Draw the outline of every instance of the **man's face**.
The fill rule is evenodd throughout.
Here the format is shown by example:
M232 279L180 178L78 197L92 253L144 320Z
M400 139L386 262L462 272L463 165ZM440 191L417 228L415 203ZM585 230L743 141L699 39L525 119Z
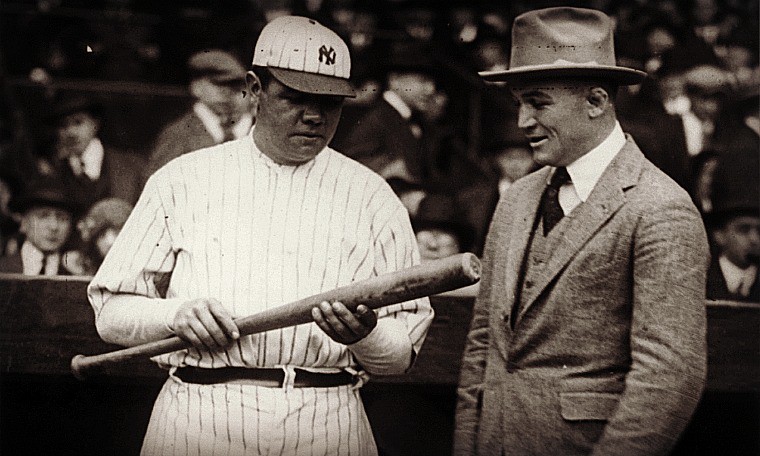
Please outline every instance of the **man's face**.
M33 245L43 252L57 252L61 248L68 238L70 231L72 222L71 214L64 210L55 207L47 206L38 206L30 209L23 215L20 230Z
M725 226L715 231L714 236L717 244L721 252L733 263L737 266L743 269L760 262L760 217L750 216L739 216L733 218L727 222Z
M56 128L58 157L65 158L71 155L81 155L93 139L97 135L99 128L99 122L90 114L86 112L76 112L63 117Z
M513 87L512 94L518 106L518 126L529 140L535 162L541 165L566 166L593 148L593 133L589 120L589 104L587 100L587 86L546 82Z
M436 93L436 83L434 78L422 73L391 73L388 81L389 89L396 93L412 110L425 111L434 102L433 98Z
M417 232L416 236L422 261L428 261L445 258L452 255L459 253L460 247L457 237L450 232L438 229L424 229Z
M291 89L273 78L264 91L254 74L249 72L249 88L251 93L258 97L258 109L254 133L255 144L268 156L278 163L288 165L296 165L308 162L321 152L333 138L340 118L344 97L338 96L308 94Z
M193 82L195 96L203 103L220 119L220 124L229 126L233 125L239 121L249 108L248 102L243 95L244 86L242 82L238 84L232 82L225 84L216 84L207 79Z

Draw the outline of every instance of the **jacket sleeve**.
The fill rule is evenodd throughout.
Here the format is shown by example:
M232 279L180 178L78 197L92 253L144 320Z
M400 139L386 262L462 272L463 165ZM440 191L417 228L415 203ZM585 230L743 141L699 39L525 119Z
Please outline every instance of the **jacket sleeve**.
M683 198L673 198L664 205L643 208L634 237L632 316L630 338L631 364L617 409L609 421L592 455L667 455L687 425L700 399L706 380L706 336L705 281L709 252L704 226L697 211L684 194Z

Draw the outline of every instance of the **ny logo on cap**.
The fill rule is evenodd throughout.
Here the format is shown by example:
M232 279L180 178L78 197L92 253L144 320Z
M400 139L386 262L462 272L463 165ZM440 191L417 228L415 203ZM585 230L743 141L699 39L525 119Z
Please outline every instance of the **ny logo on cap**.
M331 65L335 63L336 57L336 53L332 46L327 49L326 45L322 45L319 50L319 59L320 63L323 62L323 56L324 58L324 63L327 65Z

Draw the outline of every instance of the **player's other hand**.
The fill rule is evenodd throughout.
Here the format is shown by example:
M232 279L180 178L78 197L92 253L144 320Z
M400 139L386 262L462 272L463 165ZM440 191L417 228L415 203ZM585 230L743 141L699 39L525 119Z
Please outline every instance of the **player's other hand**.
M200 298L181 304L174 317L172 327L176 335L198 349L213 350L226 347L233 341L239 339L239 330L228 310L217 300L211 298Z
M374 311L365 305L359 305L353 314L345 305L337 301L330 303L325 301L316 307L312 308L312 317L317 325L332 339L339 343L347 345L357 342L365 337L374 329L377 324L377 317Z

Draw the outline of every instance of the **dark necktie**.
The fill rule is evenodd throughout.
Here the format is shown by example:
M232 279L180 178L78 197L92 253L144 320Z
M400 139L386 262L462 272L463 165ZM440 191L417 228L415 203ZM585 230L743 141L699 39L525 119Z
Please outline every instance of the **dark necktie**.
M236 139L234 133L233 128L234 130L234 124L227 124L229 125L224 125L222 126L224 134L224 136L222 142L225 142L230 141Z
M544 236L546 236L560 220L565 216L559 201L559 191L562 186L570 181L570 177L565 167L558 167L555 171L551 179L542 196L541 207L541 212L543 220L543 228Z
M47 264L50 259L51 254L47 253L44 253L43 255L41 267L39 272L38 275L46 275L46 268Z

